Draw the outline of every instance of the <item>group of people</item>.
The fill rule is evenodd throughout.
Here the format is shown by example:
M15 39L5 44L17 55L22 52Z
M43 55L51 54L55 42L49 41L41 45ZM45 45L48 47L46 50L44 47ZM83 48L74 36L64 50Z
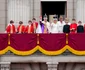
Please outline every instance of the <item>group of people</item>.
M43 22L40 18L39 24L34 17L31 22L31 20L28 21L28 25L26 26L25 27L22 21L19 22L19 26L16 28L14 24L14 21L12 20L10 21L10 25L9 23L6 29L6 33L84 33L85 29L85 26L83 26L81 21L80 21L77 23L75 19L72 19L72 23L70 23L68 18L65 18L65 21L61 15L58 22L58 19L56 15L53 16L53 22L51 23L47 21L48 19L46 14L45 14L43 19L45 20Z
M31 22L31 20L28 21L28 25L26 27L22 21L20 21L18 27L16 28L15 24L14 26L14 21L12 19L10 22L7 26L6 29L6 33L20 33L18 34L22 33L20 34L25 33L36 33L36 31L38 27L38 21L37 23L35 18L33 18Z

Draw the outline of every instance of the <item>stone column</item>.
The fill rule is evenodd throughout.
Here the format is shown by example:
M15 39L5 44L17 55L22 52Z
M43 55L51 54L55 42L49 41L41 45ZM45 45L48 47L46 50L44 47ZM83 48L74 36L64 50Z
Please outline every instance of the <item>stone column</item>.
M35 17L37 21L39 21L40 11L40 0L34 0L34 6L33 4L34 8L33 12L34 10L34 17Z
M7 18L7 0L0 0L0 32L5 32L6 23L8 22L6 22Z
M67 18L69 18L70 22L74 17L74 12L73 9L74 11L73 7L74 9L73 5L73 1L75 0L67 0Z
M76 9L77 7L76 14L77 21L81 20L84 24L85 22L85 0L78 0L76 1L77 5L76 3L77 6Z
M30 19L36 18L37 21L39 21L40 11L40 0L29 0L30 4Z
M58 64L58 62L47 62L48 68L48 70L57 70Z
M10 70L10 62L0 62L0 66L1 64L0 70Z
M33 19L34 15L34 8L33 10L34 6L33 8L34 4L33 6L34 2L33 4L34 1L33 0L29 0L30 8L30 20Z

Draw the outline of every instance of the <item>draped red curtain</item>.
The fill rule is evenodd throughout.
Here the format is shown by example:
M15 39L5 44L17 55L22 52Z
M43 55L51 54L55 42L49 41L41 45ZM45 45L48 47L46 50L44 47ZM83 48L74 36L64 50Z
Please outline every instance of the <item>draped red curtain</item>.
M35 34L12 34L10 37L10 46L16 50L21 51L27 51L31 50L37 46L37 35Z
M10 50L11 51L15 54L20 55L30 55L37 51L38 50L44 54L49 55L58 55L63 53L64 52L66 51L64 50L68 50L73 53L77 55L85 55L85 42L84 44L85 40L85 34L0 34L0 54L2 55L6 53L6 52Z
M69 34L68 41L69 44L68 45L72 48L78 51L85 51L85 34Z
M8 34L0 34L0 51L5 50L3 49L7 48L8 44Z
M41 48L45 49L43 50L52 51L56 51L62 49L66 44L66 35L64 34L49 34L51 35L47 34L41 34L39 38L40 40L39 39L40 44L39 44Z

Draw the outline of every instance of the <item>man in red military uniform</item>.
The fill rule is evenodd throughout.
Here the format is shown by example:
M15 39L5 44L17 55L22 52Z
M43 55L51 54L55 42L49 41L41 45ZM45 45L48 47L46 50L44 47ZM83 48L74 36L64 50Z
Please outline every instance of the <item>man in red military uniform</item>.
M22 20L21 22L20 20L19 25L17 29L17 33L24 33L25 29L25 25L24 27Z
M77 33L77 24L75 19L72 19L72 24L70 26L70 33Z
M14 21L12 20L11 19L10 24L9 23L6 29L6 33L16 33L15 24L14 26Z
M35 31L33 31L35 34L38 27L38 21L37 23L35 18L33 18L32 21L33 30Z
M31 19L30 21L29 19L27 27L25 29L25 33L33 33L33 28Z

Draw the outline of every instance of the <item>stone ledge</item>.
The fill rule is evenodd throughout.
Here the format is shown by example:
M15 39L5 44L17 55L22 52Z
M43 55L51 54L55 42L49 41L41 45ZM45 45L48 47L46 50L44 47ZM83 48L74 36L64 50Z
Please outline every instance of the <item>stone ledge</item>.
M11 64L11 62L0 62L1 65L6 65Z

